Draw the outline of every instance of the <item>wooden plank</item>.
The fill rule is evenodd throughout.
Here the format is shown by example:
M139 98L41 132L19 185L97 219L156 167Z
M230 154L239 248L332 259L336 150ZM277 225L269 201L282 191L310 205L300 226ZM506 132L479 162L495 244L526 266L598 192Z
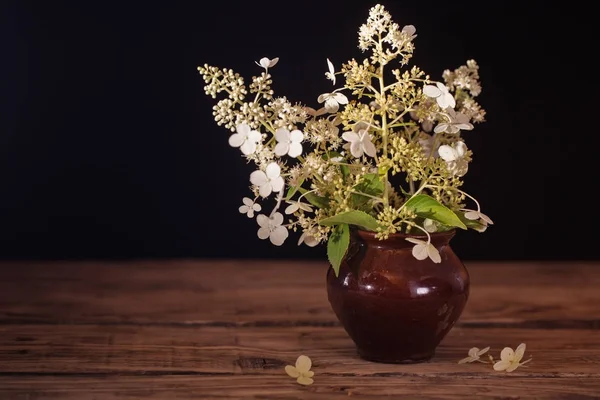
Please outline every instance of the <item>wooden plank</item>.
M87 262L23 264L3 264L0 268L0 323L124 323L225 325L232 324L256 326L307 325L315 326L336 324L336 319L328 304L324 282L325 264L310 262L222 262L175 261L171 262L114 263ZM600 267L587 263L543 264L528 263L500 265L478 263L469 266L472 279L471 297L460 323L516 327L522 326L541 329L600 327L599 305L600 301Z
M0 361L0 373L113 373L118 374L130 372L140 374L154 373L231 374L247 373L260 374L281 374L285 365L293 363L298 355L307 354L313 359L315 372L327 374L345 374L366 375L396 373L423 375L482 374L488 376L500 375L488 365L480 364L458 365L457 361L466 356L469 348L492 346L491 352L497 359L501 349L506 346L515 347L523 341L528 345L527 355L535 359L522 373L561 376L597 377L600 392L600 347L599 332L594 330L550 330L546 331L519 329L457 328L452 330L440 346L432 362L414 365L381 364L364 361L356 355L353 344L341 327L245 328L232 328L131 326L55 325L50 331L46 325L7 325L0 327Z
M322 400L352 398L357 395L359 399L380 399L385 396L398 396L393 398L422 399L540 399L587 400L598 399L599 388L597 381L586 377L562 377L540 374L504 376L491 377L454 375L417 377L410 374L392 374L384 376L371 376L359 379L349 374L345 376L318 375L311 387L302 387L286 376L266 376L260 375L218 376L185 375L163 376L61 376L53 375L0 377L0 399L44 399L81 400L100 399L104 400L149 399L261 399L278 400L313 399Z

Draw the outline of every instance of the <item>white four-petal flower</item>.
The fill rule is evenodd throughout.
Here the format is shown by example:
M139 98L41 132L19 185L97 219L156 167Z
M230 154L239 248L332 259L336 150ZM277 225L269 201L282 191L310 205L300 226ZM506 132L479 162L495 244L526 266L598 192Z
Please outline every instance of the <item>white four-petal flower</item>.
M475 346L468 351L468 357L465 358L458 361L458 364L468 363L476 361L484 363L486 362L480 360L480 357L488 351L489 351L490 347L487 347L481 350Z
M275 147L274 151L277 156L282 156L287 154L291 157L298 157L302 152L302 142L304 138L304 134L299 130L294 130L291 132L285 128L279 128L275 133L275 138L278 143Z
M298 245L300 245L303 243L310 247L314 247L319 244L319 240L317 239L316 238L315 232L315 228L311 228L307 230L304 230L298 241Z
M454 98L445 85L440 82L436 82L436 86L430 85L425 85L423 89L423 93L428 96L435 99L440 108L445 109L449 107L453 108L457 105Z
M253 200L247 197L245 197L241 200L243 201L243 205L239 207L239 212L243 214L247 214L248 218L253 218L254 214L254 212L258 212L261 211L261 206L253 201Z
M279 58L277 57L273 59L272 60L266 57L264 57L260 59L260 63L255 61L256 64L262 67L266 70L268 70L268 68L274 67L277 63L279 60Z
M482 220L487 224L493 225L494 224L490 217L483 213L479 211L467 209L461 209L461 211L465 211L464 215L466 219L471 220Z
M446 132L446 133L455 134L463 130L471 130L475 127L469 122L469 117L462 113L458 113L452 108L447 108L445 111L449 120L448 122L442 122L437 125L434 130L435 133Z
M245 123L240 123L236 128L237 133L232 134L229 139L229 145L233 147L239 147L244 155L248 155L252 154L256 151L257 145L261 140L261 136L260 132L251 129L249 125Z
M410 242L415 244L412 251L413 256L418 260L423 260L428 257L435 263L441 263L441 257L437 249L430 241L426 241L414 238L406 238L406 240Z
M326 78L332 81L333 83L334 86L336 82L335 72L335 69L332 63L328 58L327 61L329 71L325 73Z
M360 122L355 125L353 132L344 132L342 136L343 139L350 143L350 151L353 156L357 158L361 157L364 153L371 157L376 157L376 149L371 140L371 135L368 133L369 125L363 122Z
M468 162L464 157L467 151L467 147L464 142L460 141L453 144L452 146L448 145L443 145L438 148L438 152L440 157L447 163L448 170L453 173L453 175L460 177L464 176L468 170Z
M280 192L284 186L284 181L280 174L280 168L278 164L273 162L268 164L265 171L258 170L251 173L250 178L251 183L259 188L259 193L263 198L269 196L273 192Z
M291 205L289 205L285 210L285 214L292 214L300 209L307 212L313 212L313 211L312 207L308 204L304 203L300 201L295 201L291 200L286 202Z
M348 104L348 98L344 94L337 92L330 93L326 93L322 94L318 97L318 103L324 103L325 112L326 111L330 113L334 113L338 111L340 104Z
M257 233L258 237L263 240L269 238L274 245L279 246L283 244L288 235L288 230L282 225L284 218L282 214L276 211L271 218L263 214L259 214L257 217L257 222L260 227Z
M523 362L520 362L524 355L526 348L525 343L521 343L517 348L515 352L511 347L505 347L502 351L500 355L501 360L497 362L493 365L493 369L497 371L501 371L512 372L520 366L525 364L531 360L531 358Z

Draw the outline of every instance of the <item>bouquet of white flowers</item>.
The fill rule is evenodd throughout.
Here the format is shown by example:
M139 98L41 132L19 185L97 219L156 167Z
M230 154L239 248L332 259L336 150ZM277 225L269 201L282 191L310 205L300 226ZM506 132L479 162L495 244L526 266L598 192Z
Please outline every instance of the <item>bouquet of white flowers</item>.
M264 71L246 87L243 78L229 69L206 65L197 68L206 83L205 92L214 98L224 95L213 108L216 122L233 132L228 142L257 167L249 176L252 195L243 198L239 211L258 222L258 237L279 246L287 239L290 231L299 232L298 244L312 246L328 241L328 257L336 273L348 246L350 229L372 230L382 240L395 233L422 233L428 240L406 238L415 244L412 254L417 258L440 262L439 251L430 243L430 233L468 227L483 232L492 221L484 214L475 198L460 189L472 155L461 134L484 120L485 112L475 100L481 91L477 64L473 59L453 71L447 70L442 74L443 81L434 81L417 66L407 67L413 53L416 30L411 24L400 28L381 4L370 9L368 21L359 28L359 48L370 55L362 60L350 59L338 69L328 58L325 77L335 85L343 79L343 86L318 96L319 107L313 108L273 95L271 70L280 60L263 58L257 63ZM270 197L274 198L270 212L261 213ZM467 202L472 202L475 208L468 208Z

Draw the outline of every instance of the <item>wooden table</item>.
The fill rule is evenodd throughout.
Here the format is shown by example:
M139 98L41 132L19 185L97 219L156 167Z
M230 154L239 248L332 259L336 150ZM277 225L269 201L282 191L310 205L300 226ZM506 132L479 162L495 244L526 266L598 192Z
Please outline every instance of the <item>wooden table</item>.
M324 284L326 264L313 262L193 261L0 263L0 399L310 399L373 398L392 394L392 398L481 398L600 399L600 265L577 263L466 263L472 278L471 297L461 319L442 343L431 362L414 365L391 365L371 363L358 358L352 343L330 309ZM534 361L510 374L495 372L489 364L456 364L471 347L491 346L495 358L504 346L515 347L523 341ZM305 388L283 372L301 353L312 357L315 383Z

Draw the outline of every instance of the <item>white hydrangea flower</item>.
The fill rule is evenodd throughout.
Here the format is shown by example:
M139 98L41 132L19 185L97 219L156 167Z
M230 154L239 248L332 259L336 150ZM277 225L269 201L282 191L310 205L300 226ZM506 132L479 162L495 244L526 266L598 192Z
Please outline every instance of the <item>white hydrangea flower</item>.
M284 186L284 181L280 174L280 168L278 164L274 162L267 165L265 172L258 170L251 173L250 178L251 183L259 188L259 194L264 198L269 196L273 192L280 192Z
M292 214L300 209L307 212L313 212L313 211L312 207L308 204L300 201L295 201L291 200L286 202L291 205L289 205L285 210L285 214Z
M423 227L427 232L432 233L436 232L438 228L438 223L435 221L431 219L427 218L425 218L423 222Z
M319 244L319 240L316 239L315 231L313 227L310 229L304 230L298 241L298 246L302 244L303 243L310 247L314 247Z
M481 220L485 222L487 226L487 224L492 225L494 224L490 217L485 214L475 210L465 209L461 209L461 211L465 211L464 215L466 219L471 220Z
M438 152L440 157L447 163L448 169L455 176L462 177L467 173L468 169L468 162L464 158L467 151L467 147L464 142L460 141L453 144L452 146L448 145L443 145L438 148Z
M414 238L406 238L406 240L410 242L415 244L412 251L413 256L418 260L423 260L428 257L435 263L441 263L441 257L437 249L430 241L426 241Z
M434 132L436 133L447 132L445 133L455 134L463 130L471 130L475 127L468 121L470 121L468 116L464 114L456 112L453 108L447 108L445 111L450 122L444 122L440 123L435 127Z
M357 158L361 157L364 153L371 157L376 157L376 149L371 140L371 135L368 133L369 125L363 122L360 122L355 125L353 132L347 132L343 133L342 138L350 143L350 151L353 156Z
M416 32L416 27L412 25L407 25L402 28L402 32L406 34L410 41L417 37Z
M490 347L487 347L481 350L475 346L468 351L468 357L464 358L459 361L458 360L458 364L469 363L476 361L480 362L485 363L484 361L480 360L480 357L488 351L489 351Z
M272 60L266 57L264 57L260 59L260 62L255 62L257 65L262 67L266 70L269 70L267 69L273 67L277 64L279 60L279 58L277 57L273 59Z
M243 201L243 205L239 207L239 212L243 214L248 214L246 215L250 218L254 218L254 212L258 212L261 211L261 206L248 197L244 197L242 200Z
M437 82L436 86L430 85L425 85L423 89L423 93L427 96L435 99L440 108L445 109L449 107L454 108L456 104L455 100L451 93L449 93L449 89L441 82Z
M502 371L511 372L530 361L531 361L531 358L523 362L520 362L524 355L526 348L526 343L522 343L517 347L516 351L509 347L505 347L502 351L500 355L501 360L497 362L492 366L495 371Z
M324 103L325 112L326 111L330 113L334 113L338 111L340 104L348 104L348 98L344 94L337 92L330 93L325 93L320 95L317 100L319 104Z
M287 129L283 128L279 128L275 133L275 138L278 143L275 147L274 151L277 156L282 156L287 154L291 157L298 157L302 152L302 142L304 138L304 134L299 130L294 130L291 132Z
M325 73L326 78L332 81L333 83L334 86L336 82L335 72L335 69L332 63L328 58L327 61L329 71Z
M233 147L239 147L244 155L251 155L256 151L257 145L261 140L261 136L260 132L251 129L249 125L245 123L240 123L236 128L237 133L232 134L229 139L229 145Z
M276 211L270 218L263 214L259 214L257 217L257 222L260 227L257 233L258 237L263 240L269 238L272 243L277 246L282 245L288 236L288 230L282 225L284 218L282 214Z

